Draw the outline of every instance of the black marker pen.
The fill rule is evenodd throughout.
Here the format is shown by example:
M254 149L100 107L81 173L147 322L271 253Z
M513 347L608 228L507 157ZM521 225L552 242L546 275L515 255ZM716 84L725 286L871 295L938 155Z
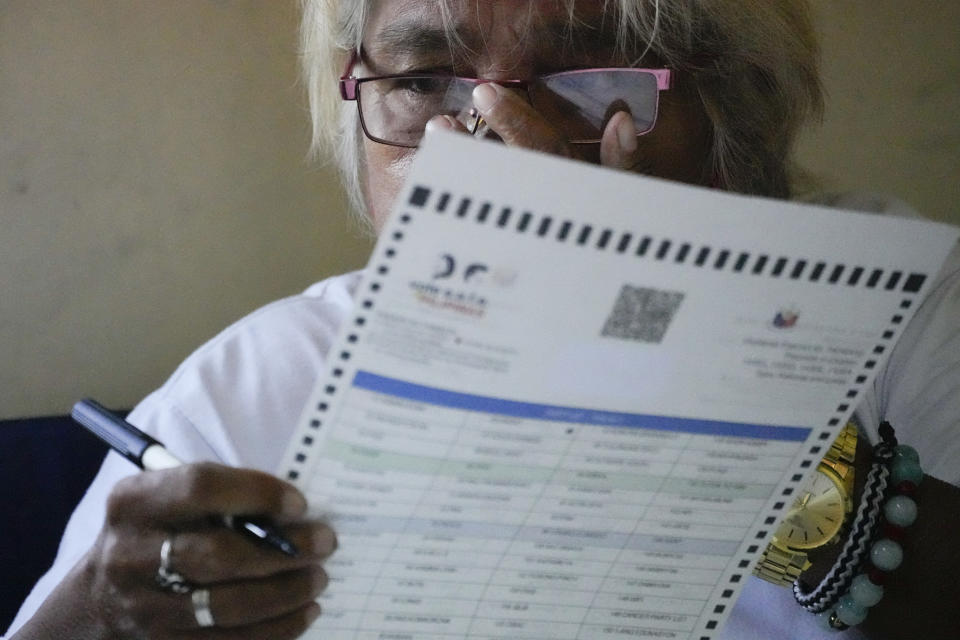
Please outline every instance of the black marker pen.
M161 443L111 412L92 399L84 399L75 404L71 413L72 418L102 440L113 449L144 470L159 470L181 466L183 463L170 453ZM225 516L224 521L228 527L259 542L292 556L298 556L298 551L294 544L283 537L266 518L243 516Z

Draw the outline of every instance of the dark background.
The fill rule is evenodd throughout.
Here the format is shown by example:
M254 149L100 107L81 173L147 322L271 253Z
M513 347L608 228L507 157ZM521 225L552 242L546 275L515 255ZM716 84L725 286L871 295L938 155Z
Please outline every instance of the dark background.
M49 567L55 556L59 541L69 516L97 471L107 450L105 445L65 415L0 421L0 514L4 514L0 537L0 632L6 630L35 582Z

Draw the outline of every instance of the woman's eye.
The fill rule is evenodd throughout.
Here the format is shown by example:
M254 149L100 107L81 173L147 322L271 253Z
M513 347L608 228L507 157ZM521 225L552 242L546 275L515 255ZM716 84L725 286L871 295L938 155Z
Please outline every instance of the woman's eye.
M405 78L400 78L395 80L395 88L417 94L432 94L443 90L448 83L445 79L430 77L409 77Z

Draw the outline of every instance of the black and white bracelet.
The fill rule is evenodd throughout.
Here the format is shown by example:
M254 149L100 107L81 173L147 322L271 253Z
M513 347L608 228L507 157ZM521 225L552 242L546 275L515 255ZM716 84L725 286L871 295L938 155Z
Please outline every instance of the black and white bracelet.
M902 542L906 528L916 520L917 508L914 497L923 475L917 452L911 447L898 444L892 427L885 421L880 427L881 442L874 447L874 456L859 507L849 535L835 563L819 585L810 590L798 579L793 586L795 599L807 610L817 614L824 628L839 631L860 623L866 618L869 608L881 601L886 575L900 565L903 557Z

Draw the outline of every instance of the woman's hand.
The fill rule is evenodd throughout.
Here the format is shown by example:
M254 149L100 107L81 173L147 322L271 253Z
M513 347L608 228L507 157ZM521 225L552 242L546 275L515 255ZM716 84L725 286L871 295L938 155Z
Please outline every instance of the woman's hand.
M280 639L298 637L320 613L315 600L329 581L320 563L336 549L336 538L329 526L301 520L307 507L304 498L293 486L262 472L205 463L131 476L118 483L109 497L105 526L89 552L15 638L195 638ZM223 515L264 515L275 519L300 552L296 558L259 545L222 525ZM207 589L214 626L200 629L190 593L176 593L160 586L156 580L162 543L171 540L169 568L182 576L192 589Z
M494 83L482 83L473 90L474 104L490 130L508 145L517 146L552 154L598 162L604 166L631 170L637 163L637 132L631 115L623 111L616 112L605 126L599 149L599 157L596 157L596 145L572 147L563 136L517 92L506 89ZM450 116L437 116L428 122L428 130L440 128L467 132L462 124Z

